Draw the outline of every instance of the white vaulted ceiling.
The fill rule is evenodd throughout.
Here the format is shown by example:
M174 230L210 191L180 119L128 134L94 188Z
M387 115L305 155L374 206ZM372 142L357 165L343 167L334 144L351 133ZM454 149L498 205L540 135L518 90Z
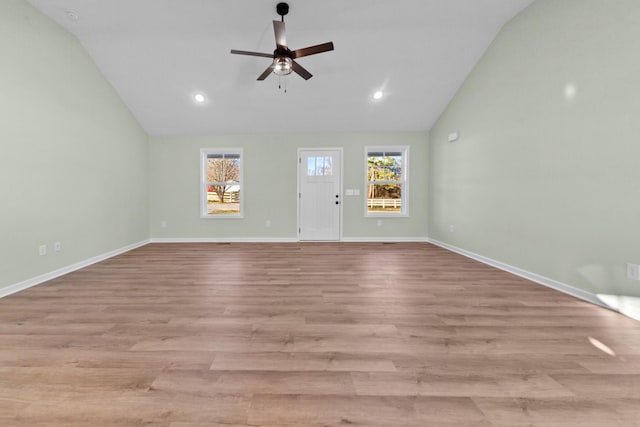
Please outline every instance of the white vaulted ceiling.
M525 0L290 0L290 13L285 18L289 48L295 49L330 41L335 43L335 51L298 59L314 76L307 82L295 74L286 78L287 94L278 89L278 78L272 75L263 83L255 80L270 63L268 58L230 55L230 49L271 52L275 49L272 21L280 18L274 9L278 1L251 0L28 0L35 6L77 36L98 66L148 133L152 135L200 135L230 133L354 131L410 131L429 130L503 25L533 1ZM204 93L207 101L201 106L193 102L193 94ZM374 100L371 95L378 90L385 92L382 99ZM69 19L67 10L76 13L78 20Z

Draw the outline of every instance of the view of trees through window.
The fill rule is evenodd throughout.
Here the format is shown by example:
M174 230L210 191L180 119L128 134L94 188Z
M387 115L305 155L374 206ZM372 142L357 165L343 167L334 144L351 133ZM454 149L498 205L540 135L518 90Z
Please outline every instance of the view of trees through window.
M403 190L403 152L397 151L369 151L367 154L367 209L369 213L398 212L402 212Z
M308 176L329 176L333 175L333 158L330 156L322 156L320 157L309 157L308 159L307 172Z
M215 215L218 214L240 214L240 179L241 175L240 164L240 154L217 154L207 154L207 213Z

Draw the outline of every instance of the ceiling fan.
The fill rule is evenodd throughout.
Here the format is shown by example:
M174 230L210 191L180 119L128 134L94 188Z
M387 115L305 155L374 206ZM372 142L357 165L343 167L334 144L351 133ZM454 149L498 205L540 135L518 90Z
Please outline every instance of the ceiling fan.
M276 10L281 17L281 21L273 21L276 44L276 48L273 54L238 50L231 50L231 54L237 54L270 58L274 62L256 79L259 81L265 80L271 73L281 76L285 76L295 72L307 81L313 75L294 60L302 57L334 50L333 42L329 42L292 51L287 45L285 30L284 16L288 14L290 6L286 3L277 3Z

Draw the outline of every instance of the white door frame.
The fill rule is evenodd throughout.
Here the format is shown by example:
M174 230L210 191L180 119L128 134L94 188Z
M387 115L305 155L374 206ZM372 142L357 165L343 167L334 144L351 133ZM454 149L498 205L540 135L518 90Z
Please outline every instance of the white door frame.
M323 151L332 150L339 151L340 155L340 166L339 189L340 196L339 201L339 234L338 241L342 241L343 235L343 205L344 201L343 186L344 162L344 151L343 147L321 147L311 148L305 147L307 148L298 148L297 153L297 189L296 193L297 205L297 233L298 241L301 241L301 196L300 198L301 190L301 179L302 167L301 160L303 151Z

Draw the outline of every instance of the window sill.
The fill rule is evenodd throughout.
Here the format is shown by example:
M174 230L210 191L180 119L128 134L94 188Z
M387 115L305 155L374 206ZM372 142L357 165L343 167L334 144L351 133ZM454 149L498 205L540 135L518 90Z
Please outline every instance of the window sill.
M367 213L366 215L365 213L365 218L406 218L410 217L408 213Z

